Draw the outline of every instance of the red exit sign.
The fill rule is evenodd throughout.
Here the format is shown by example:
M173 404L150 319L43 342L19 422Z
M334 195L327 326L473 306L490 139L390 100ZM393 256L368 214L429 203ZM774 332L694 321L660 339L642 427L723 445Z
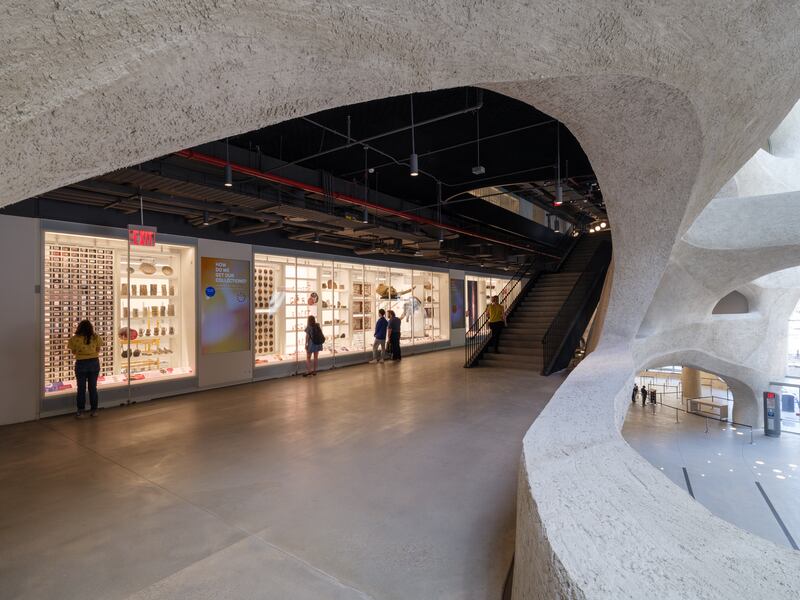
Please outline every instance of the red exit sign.
M132 246L155 246L156 242L156 227L153 227L129 225L128 230L129 238L129 244Z

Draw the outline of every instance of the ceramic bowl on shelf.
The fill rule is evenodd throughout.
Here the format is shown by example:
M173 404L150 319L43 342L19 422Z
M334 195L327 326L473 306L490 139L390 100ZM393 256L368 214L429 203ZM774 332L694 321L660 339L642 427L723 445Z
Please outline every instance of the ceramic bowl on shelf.
M144 262L140 264L139 270L144 274L149 275L155 274L156 270L156 266L151 263Z
M166 265L160 269L165 276L170 276L174 273L174 269L170 266Z

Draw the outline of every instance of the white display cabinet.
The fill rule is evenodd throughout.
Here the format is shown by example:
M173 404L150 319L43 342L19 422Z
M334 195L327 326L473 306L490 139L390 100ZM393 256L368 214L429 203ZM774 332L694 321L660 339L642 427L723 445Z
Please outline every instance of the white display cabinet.
M195 373L195 321L194 306L195 250L190 246L159 244L153 247L128 249L127 241L118 238L45 231L43 259L43 381L45 398L75 393L74 360L66 345L81 320L89 319L105 342L100 356L101 374L97 384L99 389L190 377Z

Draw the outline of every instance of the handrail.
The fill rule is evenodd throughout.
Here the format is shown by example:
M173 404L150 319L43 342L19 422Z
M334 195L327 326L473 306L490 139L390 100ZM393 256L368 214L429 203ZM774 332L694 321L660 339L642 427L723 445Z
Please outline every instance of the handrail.
M488 306L466 331L464 368L472 367L490 340ZM535 269L535 262L529 261L520 266L511 279L498 294L500 305L506 305L510 298L511 304L505 308L504 314L507 316L513 311L522 296L522 283L525 278L530 278L525 288L529 287L538 276L539 270Z
M748 424L741 423L734 421L730 421L715 417L711 415L700 414L686 410L682 407L678 407L663 403L660 399L658 404L664 407L670 408L676 411L675 415L676 419L676 423L678 423L678 411L682 412L688 415L705 418L705 433L708 433L708 420L709 418L716 421L740 427L745 427L749 428L750 436L750 444L753 445L753 426ZM707 396L702 396L697 398L690 398L684 400L695 400L705 398L710 398ZM655 404L652 404L653 408L653 412L655 412ZM713 399L715 397L709 397Z
M542 374L547 376L554 371L557 361L565 346L576 334L576 330L580 329L576 335L581 335L591 315L586 315L584 310L593 296L599 296L598 287L604 280L610 260L611 252L611 243L608 239L601 241L583 273L578 278L541 340L543 351ZM577 327L581 321L586 321L581 328Z
M500 303L506 307L504 314L507 318L515 310L520 301L545 269L537 267L535 259L522 264L511 279L498 294ZM488 322L488 307L473 323L465 333L465 369L474 366L491 338ZM581 238L573 237L566 239L563 245L564 251L554 270L559 270ZM527 277L528 281L523 287L522 282Z

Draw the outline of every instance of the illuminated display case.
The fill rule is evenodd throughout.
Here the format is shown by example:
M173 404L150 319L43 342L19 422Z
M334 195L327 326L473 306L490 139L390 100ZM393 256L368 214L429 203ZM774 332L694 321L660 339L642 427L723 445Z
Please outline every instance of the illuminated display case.
M289 361L301 362L305 360L305 330L309 314L313 315L321 326L326 339L320 358L367 352L371 349L378 309L394 310L403 322L401 333L405 344L421 344L449 340L449 314L442 308L447 305L449 293L448 275L444 273L335 261L289 257L269 254L255 254L256 347L255 364L261 366Z
M45 232L43 282L44 396L75 393L74 359L66 346L80 319L90 319L105 342L101 355L101 375L98 382L100 388L186 377L194 374L195 364L194 247L158 243L152 247L132 247L129 255L127 240L51 232Z

